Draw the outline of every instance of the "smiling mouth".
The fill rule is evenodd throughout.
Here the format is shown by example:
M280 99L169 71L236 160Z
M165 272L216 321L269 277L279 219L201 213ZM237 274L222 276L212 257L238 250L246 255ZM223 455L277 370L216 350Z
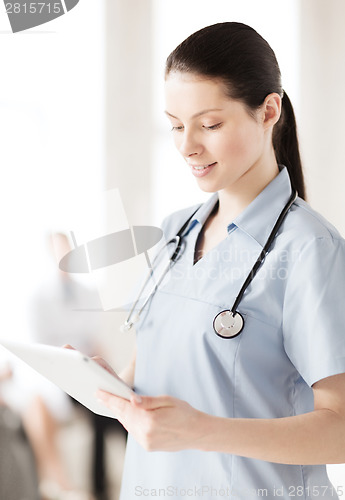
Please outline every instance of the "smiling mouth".
M196 170L200 171L204 170L209 167L215 165L216 162L213 162L213 163L201 166L195 165L190 165L190 167Z
M210 164L204 165L193 165L189 164L190 167L193 175L198 178L201 178L207 176L213 169L217 164L217 162L215 162Z

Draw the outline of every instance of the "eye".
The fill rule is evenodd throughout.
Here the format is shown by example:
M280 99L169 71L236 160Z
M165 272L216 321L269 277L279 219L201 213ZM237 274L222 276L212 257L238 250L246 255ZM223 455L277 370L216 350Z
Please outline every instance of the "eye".
M203 128L205 128L207 130L215 130L221 127L223 123L221 122L214 125L210 126L203 126Z
M183 130L185 128L182 126L173 126L171 129L171 131L177 131L179 132Z

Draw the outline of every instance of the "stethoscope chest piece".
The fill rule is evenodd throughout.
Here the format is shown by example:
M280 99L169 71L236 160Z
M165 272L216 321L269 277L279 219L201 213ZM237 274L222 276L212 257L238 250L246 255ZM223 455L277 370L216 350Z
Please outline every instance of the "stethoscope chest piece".
M233 338L239 335L243 328L244 324L244 320L241 314L236 311L235 313L229 310L224 310L219 313L215 316L213 323L214 330L217 335L223 338Z

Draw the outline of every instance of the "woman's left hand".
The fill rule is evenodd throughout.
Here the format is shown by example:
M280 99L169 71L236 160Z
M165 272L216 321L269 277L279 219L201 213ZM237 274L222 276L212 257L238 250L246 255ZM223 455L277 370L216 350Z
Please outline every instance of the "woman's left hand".
M128 401L124 399L103 391L98 391L97 396L108 407L127 430L147 451L177 451L185 449L197 449L199 442L203 436L202 425L207 415L195 409L186 402L173 397L167 396L152 397L135 395Z

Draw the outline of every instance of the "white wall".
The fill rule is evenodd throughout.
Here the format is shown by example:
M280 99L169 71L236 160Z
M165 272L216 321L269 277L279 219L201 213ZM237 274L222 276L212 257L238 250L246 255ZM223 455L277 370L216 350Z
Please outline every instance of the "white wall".
M104 167L104 64L103 1L97 0L99 8L95 9L93 0L83 0L76 8L64 16L30 31L14 34L10 30L9 22L4 12L0 12L0 42L1 64L0 93L0 167L1 171L0 194L1 234L1 278L0 293L1 299L0 336L24 337L28 335L25 311L26 304L37 284L43 280L48 267L46 263L45 232L52 230L72 230L81 208L87 202L92 191L103 189Z
M345 149L344 145L345 129L345 92L345 31L344 27L345 11L345 2L341 0L304 0L299 4L301 21L300 69L301 73L300 85L301 101L300 132L301 146L306 172L309 202L340 230L345 237L345 204L344 200L345 180Z
M119 188L129 225L150 224L152 205L152 161L151 157L153 137L152 116L152 0L106 0L106 149L107 153L106 164L106 189ZM119 328L127 314L116 312L108 312L106 317L107 325L107 333L113 365L119 370L127 364L132 354L134 343L134 330L125 334L120 332ZM110 275L108 272L108 287L112 286ZM108 214L109 222L113 214Z

